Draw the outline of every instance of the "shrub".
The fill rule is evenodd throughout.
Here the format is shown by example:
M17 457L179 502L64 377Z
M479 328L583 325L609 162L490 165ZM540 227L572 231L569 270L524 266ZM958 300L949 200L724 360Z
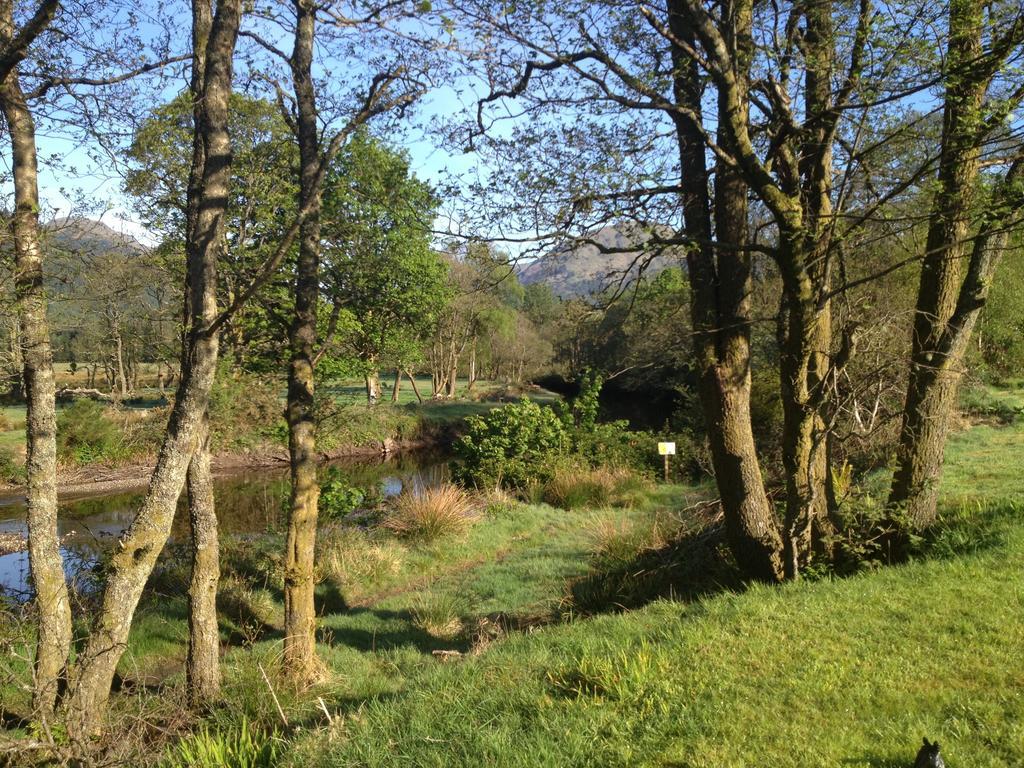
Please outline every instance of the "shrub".
M14 451L9 448L0 448L0 482L12 485L19 485L25 482L26 478L26 473L24 462L19 460Z
M409 441L423 437L427 428L417 408L411 405L397 405L389 403L379 403L371 408L363 404L342 406L337 404L330 393L324 393L317 401L318 416L317 435L318 447L325 451L352 446L379 445L386 440Z
M468 432L456 442L454 450L457 461L452 468L453 476L462 483L478 486L502 485L514 489L524 489L533 480L548 480L558 459L567 453L569 442L564 425L552 409L541 406L527 399L485 413L485 415L467 418Z
M165 768L270 768L278 764L278 736L276 732L267 733L252 726L244 717L240 727L226 732L213 732L204 724L198 732L179 742L171 749L162 764Z
M252 448L264 442L278 442L287 432L284 428L283 408L274 382L260 376L232 368L224 361L218 369L210 395L209 407L211 434L211 442L215 450L243 450Z
M385 519L384 526L399 537L427 541L431 541L443 536L458 534L466 530L478 517L477 506L474 500L466 491L451 483L432 488L426 488L402 493L395 502L395 506Z
M83 399L75 402L60 412L57 425L57 439L58 455L61 459L83 464L94 462L114 462L126 460L132 454L125 440L125 426L112 417L112 412L101 404L93 400Z
M326 519L340 519L352 513L364 503L366 495L362 490L350 484L344 475L335 468L330 468L321 484L319 502L319 514Z

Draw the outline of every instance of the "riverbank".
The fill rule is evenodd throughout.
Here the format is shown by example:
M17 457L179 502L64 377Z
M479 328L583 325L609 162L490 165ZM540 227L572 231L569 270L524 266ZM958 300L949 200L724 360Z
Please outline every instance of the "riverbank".
M58 475L58 498L63 502L144 490L148 485L154 466L152 461L113 467L100 464L76 466L63 469ZM383 459L396 454L444 448L451 439L447 436L439 436L433 439L387 440L372 444L342 446L319 454L324 463L349 459L367 460L377 457ZM215 454L211 459L211 467L215 479L223 479L262 469L285 471L288 467L289 459L287 452L275 447L259 452ZM26 488L22 485L0 485L0 507L24 503Z
M468 417L482 414L523 392L507 392L499 387L482 384L475 394L481 399L428 400L378 404L372 407L354 402L353 386L332 385L330 403L323 407L317 438L322 462L354 458L384 457L399 452L447 447L461 432ZM107 409L98 406L71 417L65 416L58 425L60 463L58 493L63 501L144 489L149 482L166 419L166 407ZM288 467L287 432L276 397L262 392L247 404L244 391L228 391L211 406L212 464L215 476L224 477L264 468ZM0 482L0 506L24 502L24 471L18 464L24 462L24 422L8 418L8 422L19 426L0 435L0 452L7 451L7 470L19 482ZM554 394L536 387L526 390L531 398L547 402L558 398Z

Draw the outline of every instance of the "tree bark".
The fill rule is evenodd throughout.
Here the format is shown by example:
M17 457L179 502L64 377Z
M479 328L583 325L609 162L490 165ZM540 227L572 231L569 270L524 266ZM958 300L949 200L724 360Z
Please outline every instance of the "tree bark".
M37 152L34 121L21 88L18 69L14 67L0 85L0 102L11 142L15 206L11 221L15 260L15 289L20 330L24 387L27 407L26 424L27 517L29 561L37 621L37 636L34 665L33 710L44 719L52 713L70 650L72 629L70 605L60 549L57 522L58 505L57 490L55 385L43 274L43 256L40 242ZM4 2L0 7L0 39L8 43L14 34L12 3Z
M219 637L216 602L219 573L219 539L210 461L208 415L200 428L198 443L187 472L187 484L192 541L191 546L192 569L189 590L189 636L186 663L186 686L190 705L197 708L207 708L219 698L221 679L219 663Z
M206 157L194 241L187 249L192 323L175 400L165 436L142 508L112 552L100 609L93 620L89 638L70 677L68 695L64 705L69 735L82 743L102 725L115 669L126 646L132 618L151 570L168 537L177 504L193 454L202 435L204 417L215 372L218 350L217 334L206 332L216 317L217 262L224 245L224 217L230 190L231 147L228 132L228 102L231 91L233 56L241 15L241 0L220 0L212 23L206 61L200 125L196 126L203 139ZM205 0L194 0L193 7L209 7Z
M319 491L315 440L314 377L317 307L319 297L320 191L316 176L319 159L316 100L312 72L315 14L315 5L309 0L295 0L296 30L291 64L297 108L296 124L300 158L300 209L308 208L309 214L302 224L295 287L295 313L290 330L291 359L289 368L287 408L291 478L290 516L286 546L284 599L285 605L284 671L294 683L301 685L318 679L322 670L316 654L314 588L314 561Z
M700 373L699 390L730 547L741 569L751 578L772 582L782 578L782 543L775 515L765 491L753 436L750 411L750 317L751 273L750 255L740 249L747 244L747 186L738 174L721 162L716 170L715 215L718 249L712 245L711 205L704 139L696 124L681 117L675 122L680 154L684 214L687 233L702 245L687 251L695 356ZM701 114L700 78L696 62L679 46L672 46L675 70L674 95L678 102ZM742 0L728 5L725 15L733 20L736 38L745 45L748 41L751 6ZM693 34L684 20L682 4L674 0L670 4L670 27L678 40L693 45ZM728 135L721 135L719 142L728 142Z
M970 223L979 175L980 139L978 132L981 110L990 79L977 64L982 56L983 15L981 3L976 0L950 4L948 59L951 74L946 89L937 189L932 208L916 304L909 377L895 471L889 498L890 509L898 513L895 527L903 531L892 544L896 558L905 554L906 532L925 528L934 522L937 511L938 488L950 418L956 406L963 349L945 342L954 319L959 298Z
M392 391L391 398L391 403L398 403L401 385L402 372L400 368L395 368L395 379Z
M372 406L377 404L381 398L381 384L378 371L374 370L365 375L365 386L368 405Z

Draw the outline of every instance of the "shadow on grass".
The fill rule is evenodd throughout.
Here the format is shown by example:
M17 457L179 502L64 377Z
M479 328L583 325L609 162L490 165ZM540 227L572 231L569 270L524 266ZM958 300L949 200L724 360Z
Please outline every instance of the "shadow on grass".
M699 524L656 546L641 546L617 555L600 554L593 559L592 572L571 583L567 608L585 615L634 609L658 599L692 601L722 592L743 590L748 583L726 545L724 525L720 517ZM1020 518L1021 503L1012 499L993 502L969 502L957 505L947 503L936 525L916 540L912 560L949 560L996 550L1006 545L1009 533ZM836 560L816 570L814 577L841 578L855 574L870 566L868 556L858 561L841 554Z
M587 614L635 609L660 598L693 600L721 592L743 589L745 581L724 545L724 525L719 517L697 526L656 547L643 547L628 557L596 558L594 571L571 584L569 601L572 610Z
M424 654L429 654L434 651L453 650L465 653L470 647L470 640L463 635L448 639L435 636L416 626L412 613L404 610L399 611L365 608L356 608L347 612L346 617L357 617L367 614L383 622L401 622L401 626L394 626L384 629L344 626L319 627L317 631L317 641L330 647L339 646L363 652L374 652L409 646Z

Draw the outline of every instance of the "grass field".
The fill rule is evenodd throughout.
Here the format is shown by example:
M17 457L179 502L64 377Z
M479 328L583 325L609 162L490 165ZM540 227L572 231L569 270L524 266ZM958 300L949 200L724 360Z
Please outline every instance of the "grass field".
M942 494L943 522L915 560L905 565L769 588L717 589L694 601L655 600L637 610L580 614L570 597L572 583L606 568L607 553L637 541L667 541L706 489L669 485L651 487L637 507L570 510L493 499L485 518L463 534L424 544L400 540L381 531L326 529L321 537L320 654L326 665L325 682L310 690L294 691L276 677L281 625L280 591L272 575L280 540L233 543L225 560L246 581L222 601L226 705L206 718L214 731L232 732L244 721L278 732L282 766L672 766L693 768L855 766L863 768L909 768L923 735L941 741L947 765L992 768L1024 765L1024 518L1024 473L1019 471L1024 418L961 430L951 438ZM160 595L144 604L120 669L125 681L162 686L161 695L118 697L117 713L180 725L181 669L186 633L182 573L167 572L154 581ZM266 670L289 723L284 725L263 676ZM1024 392L1006 394L1013 406L1024 404Z

